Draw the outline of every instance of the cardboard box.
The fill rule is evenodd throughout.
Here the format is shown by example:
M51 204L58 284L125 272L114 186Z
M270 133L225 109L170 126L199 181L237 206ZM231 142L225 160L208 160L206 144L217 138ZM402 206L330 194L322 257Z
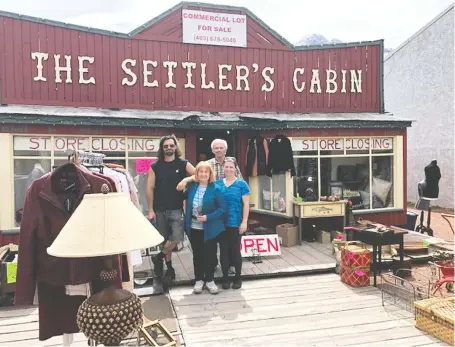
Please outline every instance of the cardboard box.
M285 247L290 247L294 246L298 244L298 226L291 224L281 224L283 225L278 225L276 228L276 232L282 239L282 245Z
M322 230L318 230L317 233L317 241L322 244L330 244L331 242L331 233L327 231Z
M330 232L331 234L331 240L346 241L347 239L346 234L345 232L341 232L334 230Z

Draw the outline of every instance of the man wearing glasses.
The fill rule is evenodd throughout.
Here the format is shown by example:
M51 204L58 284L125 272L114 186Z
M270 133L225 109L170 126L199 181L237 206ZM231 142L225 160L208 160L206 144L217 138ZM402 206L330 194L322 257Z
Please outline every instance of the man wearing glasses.
M195 169L187 160L181 159L181 152L178 146L178 141L174 135L168 135L161 138L158 153L158 159L152 164L148 174L147 189L147 199L149 208L148 217L150 221L155 221L158 230L165 239L166 242L161 252L153 258L155 276L161 279L163 272L163 258L166 262L167 270L162 282L171 283L175 278L175 272L172 266L172 251L178 244L184 240L183 192L176 190L177 184L186 177L194 174Z

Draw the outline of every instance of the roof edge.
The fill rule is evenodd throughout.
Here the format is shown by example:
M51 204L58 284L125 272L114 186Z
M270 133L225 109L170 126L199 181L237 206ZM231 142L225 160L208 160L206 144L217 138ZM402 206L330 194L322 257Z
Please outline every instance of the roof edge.
M59 27L81 31L97 34L106 35L115 37L126 38L131 37L127 34L108 30L94 28L90 27L67 23L60 21L52 20L43 18L24 15L17 13L9 12L0 10L0 17L6 17L8 18L24 20L40 24L45 24Z
M415 33L401 44L389 54L385 57L384 62L385 62L393 56L399 51L406 47L406 46L419 36L429 28L443 17L449 12L454 9L454 3L453 3L435 17L432 20L422 27Z
M412 121L393 121L392 123L383 121L371 121L351 120L342 122L324 121L302 121L282 122L269 119L251 119L243 118L239 121L232 122L226 121L205 121L201 122L197 117L189 117L183 120L154 120L153 124L150 124L150 120L144 119L136 119L120 118L112 119L88 117L79 117L77 126L81 126L136 127L174 128L183 130L200 129L221 129L244 130L278 130L305 129L402 129L411 127ZM37 120L35 115L25 115L15 116L0 114L0 120L2 124L16 124L67 125L75 126L74 120L69 117L61 116L41 116Z
M298 46L294 46L294 50L298 51L301 50L315 50L320 49L341 48L345 48L363 46L384 45L384 39L378 39L380 40L366 41L350 42L342 43L326 44L316 45Z
M114 31L83 26L64 22L10 12L0 10L0 17L4 17L29 21L40 24L45 24L74 30L120 38L129 39L153 25L172 13L186 6L198 6L210 9L235 10L242 11L254 20L285 46L295 51L340 48L345 48L362 46L379 45L383 44L384 40L364 41L331 44L300 46L294 45L273 29L247 8L243 7L196 2L191 2L183 1L145 23L134 29L128 33L122 33Z

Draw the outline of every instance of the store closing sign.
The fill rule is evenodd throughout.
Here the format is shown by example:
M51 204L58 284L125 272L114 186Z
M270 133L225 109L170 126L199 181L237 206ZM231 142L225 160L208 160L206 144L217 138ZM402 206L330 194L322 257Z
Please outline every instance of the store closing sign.
M361 150L370 150L370 146L372 150L389 150L393 149L393 138L325 138L321 139L314 138L310 139L292 139L292 147L293 151L316 151L319 149L322 151L340 151L346 149L346 151Z
M242 236L240 247L242 257L265 256L271 256L280 255L281 251L279 239L277 234L270 234L268 235L246 235Z
M95 137L91 138L85 137L66 137L54 136L53 138L49 136L14 136L14 151L50 151L53 146L54 151L77 150L99 152L123 152L127 150L133 152L157 152L159 147L159 140L147 138L130 138L126 139L123 137L114 138L108 137Z

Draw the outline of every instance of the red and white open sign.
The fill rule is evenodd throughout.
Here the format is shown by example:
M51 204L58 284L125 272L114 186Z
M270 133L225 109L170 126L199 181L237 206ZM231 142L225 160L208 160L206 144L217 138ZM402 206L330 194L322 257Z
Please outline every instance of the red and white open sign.
M242 257L265 256L269 256L280 255L281 251L279 239L277 234L270 234L266 235L243 235L240 245L241 253Z

